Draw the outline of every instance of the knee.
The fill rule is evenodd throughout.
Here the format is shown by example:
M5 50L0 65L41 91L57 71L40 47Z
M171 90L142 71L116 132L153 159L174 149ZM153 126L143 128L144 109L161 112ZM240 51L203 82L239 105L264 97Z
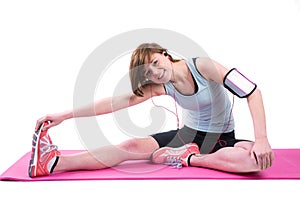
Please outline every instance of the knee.
M135 138L125 141L118 145L116 146L119 148L124 151L131 153L144 153L148 154L151 153L158 148L159 148L158 144L152 137L148 137L146 138Z
M243 141L237 143L233 146L236 147L238 147L243 149L247 151L251 151L252 148L254 144L253 142Z
M140 145L138 139L134 138L135 139L131 139L123 142L118 145L117 144L118 148L119 148L124 151L129 152L134 152L138 151Z

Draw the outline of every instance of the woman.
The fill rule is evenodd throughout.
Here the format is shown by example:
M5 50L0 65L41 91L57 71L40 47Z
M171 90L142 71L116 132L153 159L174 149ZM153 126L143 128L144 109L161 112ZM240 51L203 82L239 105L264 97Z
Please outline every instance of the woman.
M191 166L208 168L230 172L254 172L269 168L272 164L274 155L267 138L265 116L261 92L256 86L242 95L237 90L253 83L242 75L236 70L228 70L220 64L206 57L183 60L174 60L166 49L155 43L146 43L140 45L132 54L130 65L130 77L133 93L121 96L102 99L91 105L76 110L76 117L88 117L93 115L88 111L95 106L95 115L105 114L139 104L154 96L171 95L184 110L184 126L175 130L156 134L143 138L132 138L117 145L106 146L93 150L93 154L87 151L70 155L61 155L47 133L48 129L59 124L65 120L74 117L73 110L56 114L46 115L37 121L33 144L32 157L29 168L29 176L34 177L48 175L53 172L77 170L88 170L101 169L117 165L125 160L151 159L153 163L167 163L178 166ZM237 140L234 135L234 122L231 103L223 86L227 87L233 93L241 97L246 97L253 121L255 138L255 142L244 140ZM236 75L242 84L235 87L230 84Z

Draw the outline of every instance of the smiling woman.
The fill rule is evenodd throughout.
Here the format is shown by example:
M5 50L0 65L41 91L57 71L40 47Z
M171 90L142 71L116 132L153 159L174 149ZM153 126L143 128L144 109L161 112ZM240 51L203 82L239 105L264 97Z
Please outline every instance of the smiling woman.
M36 128L36 133L34 137L32 157L29 168L29 177L49 175L53 172L61 171L102 169L117 165L126 160L132 160L149 159L154 163L174 165L178 167L196 166L231 172L251 172L263 170L270 167L274 158L266 133L265 117L261 93L256 86L247 97L249 108L252 115L255 133L255 142L236 139L234 130L235 126L232 111L232 106L223 82L231 71L208 57L191 58L178 60L169 55L166 49L155 43L143 43L132 53L129 71L132 89L128 94L101 99L90 105L65 112L44 116L37 121ZM47 133L48 129L67 119L78 117L86 117L110 113L139 104L155 96L169 95L181 106L184 112L183 121L184 126L176 129L161 133L155 133L146 137L129 139L117 145L102 146L89 152L85 152L69 155L61 155ZM91 107L95 107L95 112L90 112ZM46 159L39 159L41 155ZM238 79L243 79L242 74Z
M299 98L289 95L299 91L299 74L296 70L300 67L299 53L300 49L300 0L277 1L271 0L238 1L234 0L194 1L165 1L158 0L150 1L146 4L139 0L119 1L31 1L16 0L0 2L1 29L0 46L1 57L0 61L1 109L1 158L0 171L4 171L21 156L31 148L32 125L39 117L73 107L74 84L84 61L98 45L119 33L146 27L158 27L182 33L203 47L209 56L219 61L225 66L236 67L247 76L255 80L263 94L267 120L269 140L273 148L299 148L300 135L297 128L300 110ZM243 181L196 181L192 180L152 181L50 181L30 184L17 182L0 181L0 190L2 195L8 194L11 198L30 199L34 194L45 199L54 199L50 191L54 191L66 198L86 198L87 194L122 198L127 196L131 199L153 199L158 197L156 192L165 188L166 184L175 191L180 191L187 186L190 191L201 191L201 196L211 198L215 193L226 194L233 189L235 195L231 195L231 199L256 199L258 195L266 199L291 196L299 196L299 180ZM77 119L70 119L48 131L54 143L62 149L92 149L81 135L85 135L90 138L89 132L98 132L89 127L77 126ZM236 98L234 103L235 131L237 137L254 140L251 117L248 111L247 100ZM127 73L131 54L127 56L108 70L118 69L118 76L106 73L107 79L102 78L98 88L95 100L111 95L117 81ZM102 120L110 115L97 117L102 131L118 144L128 138L122 138L124 132L115 124L116 120ZM146 105L152 108L150 101L129 109L131 120L138 126L141 119L145 118L145 124L141 124L141 130L151 124L151 118ZM152 39L142 41L157 42L167 48L169 53L175 58L175 52L188 57L200 56L198 52L187 54L178 50L171 44ZM186 192L165 192L160 194L161 199L182 199L187 197ZM162 104L174 108L173 99L166 97L153 98L158 105ZM152 131L147 130L143 133L137 128L130 127L134 137L144 136ZM164 130L177 126L172 117L167 114L168 123ZM125 49L132 52L139 43ZM135 39L116 43L121 46ZM126 92L131 90L129 79ZM108 57L105 53L98 55L103 58ZM94 140L100 146L105 142ZM166 103L161 103L163 98L167 99ZM154 115L161 122L160 115ZM276 164L281 162L276 156ZM162 36L158 33L157 38Z
M171 64L180 61L179 59L174 59L171 55L167 53L167 49L166 49L155 43L144 43L137 47L137 49L132 53L131 60L129 70L130 79L133 93L139 96L143 96L143 90L144 86L152 82L150 79L153 75L153 70L160 74L157 77L161 79L163 74L165 70L173 70L170 67ZM163 62L160 58L163 53L166 58ZM161 70L156 70L157 66L165 67L166 69L161 68ZM154 53L157 57L153 57Z

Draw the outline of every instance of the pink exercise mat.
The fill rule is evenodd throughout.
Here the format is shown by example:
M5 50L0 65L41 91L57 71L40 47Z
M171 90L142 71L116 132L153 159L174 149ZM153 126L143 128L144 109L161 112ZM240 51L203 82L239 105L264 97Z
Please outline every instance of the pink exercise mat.
M47 181L70 180L146 180L154 180L191 179L235 179L239 180L244 179L300 179L300 149L274 149L275 156L275 160L272 167L269 169L258 173L238 174L229 173L213 170L195 167L186 167L179 169L177 169L164 165L153 164L146 160L136 161L128 161L123 163L118 166L102 170L84 171L76 171L59 173L55 173L49 176L30 178L27 173L30 156L30 152L27 153L16 162L0 176L0 180L5 181ZM63 150L62 153L65 154L80 152L77 150Z

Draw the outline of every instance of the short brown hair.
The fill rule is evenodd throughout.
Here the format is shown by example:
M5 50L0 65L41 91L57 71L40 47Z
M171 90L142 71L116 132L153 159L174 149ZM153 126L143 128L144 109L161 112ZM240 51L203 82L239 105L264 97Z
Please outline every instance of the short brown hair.
M146 81L146 77L144 75L144 69L143 65L149 63L151 55L155 53L162 53L167 51L168 50L155 43L144 43L140 45L136 48L136 49L132 54L130 63L129 72L132 90L135 95L142 97L143 95L143 90L142 92L143 87L151 82L152 81ZM174 60L171 55L168 54L168 58L173 62L175 62L178 60Z

